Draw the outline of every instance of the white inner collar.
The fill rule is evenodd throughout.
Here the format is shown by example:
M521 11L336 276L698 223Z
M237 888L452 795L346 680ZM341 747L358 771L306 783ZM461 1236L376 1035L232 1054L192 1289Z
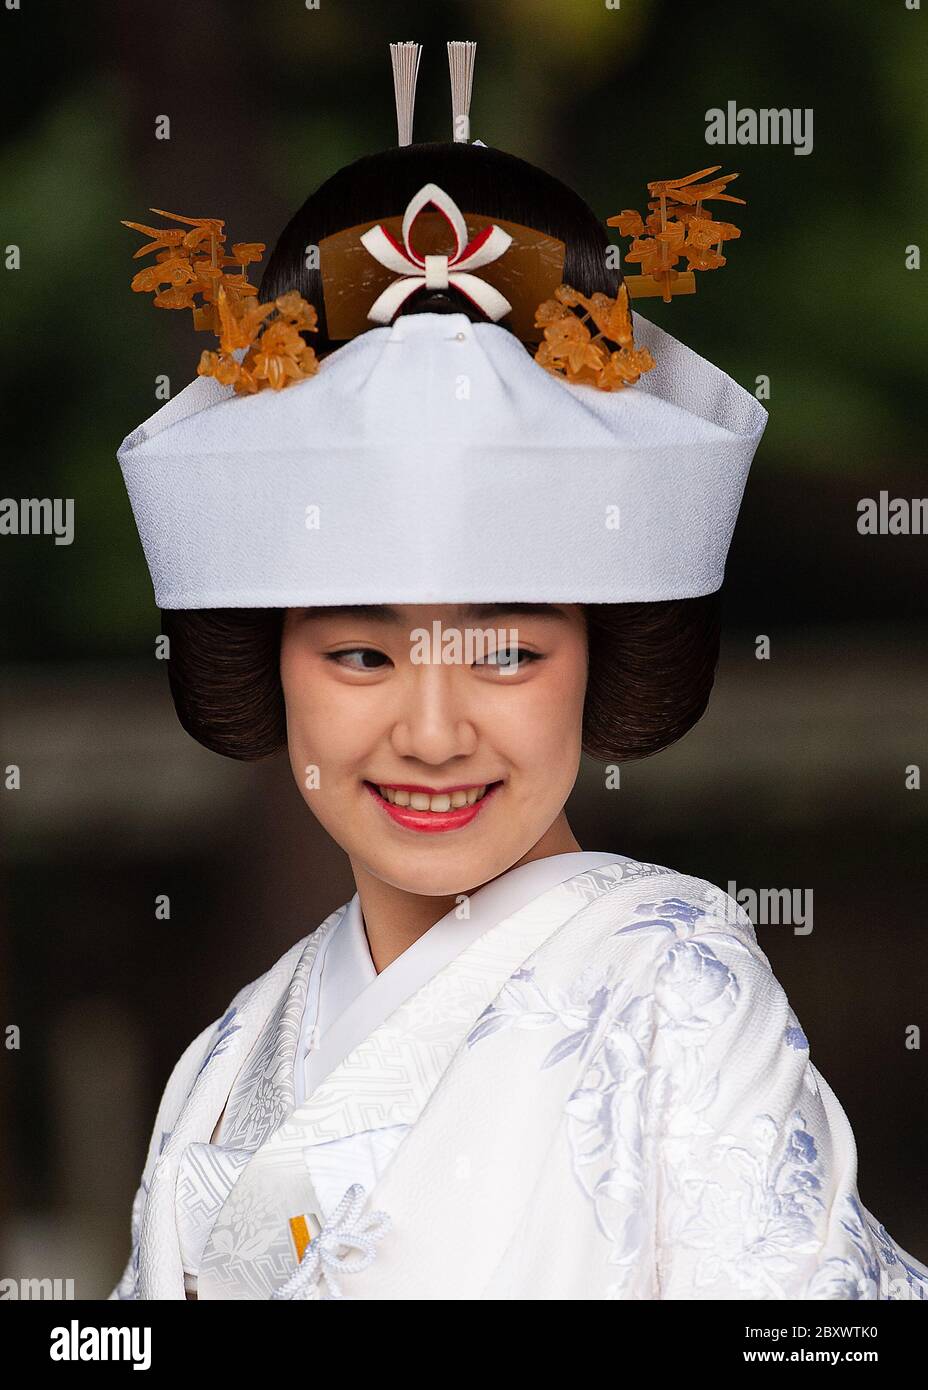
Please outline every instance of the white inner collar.
M360 1041L470 944L499 921L515 913L541 893L581 873L622 860L622 855L579 851L550 856L510 869L470 895L467 917L459 917L454 907L377 975L371 958L357 892L351 899L342 918L316 957L309 981L294 1075L295 1103L298 1107Z

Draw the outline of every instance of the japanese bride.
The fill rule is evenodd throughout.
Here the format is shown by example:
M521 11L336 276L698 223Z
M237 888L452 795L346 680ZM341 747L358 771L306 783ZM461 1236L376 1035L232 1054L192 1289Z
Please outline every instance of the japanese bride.
M630 293L672 295L724 261L721 244L737 232L705 209L728 185L712 171L653 185L649 214L614 217L643 273L622 279L603 226L579 195L540 169L465 137L470 45L450 45L456 140L411 144L414 45L393 48L401 144L341 169L310 197L281 234L257 296L246 272L263 247L237 242L227 254L221 221L179 217L180 229L144 228L157 261L133 283L220 337L195 380L126 439L118 453L170 645L170 685L181 724L208 749L242 760L285 751L305 804L349 858L357 892L211 1019L180 1057L165 1086L131 1216L131 1255L111 1299L926 1299L928 1274L860 1203L853 1133L743 909L709 882L619 854L583 851L564 813L583 751L610 766L656 753L687 733L707 707L719 652L719 600L729 542L766 413L746 390L629 308Z

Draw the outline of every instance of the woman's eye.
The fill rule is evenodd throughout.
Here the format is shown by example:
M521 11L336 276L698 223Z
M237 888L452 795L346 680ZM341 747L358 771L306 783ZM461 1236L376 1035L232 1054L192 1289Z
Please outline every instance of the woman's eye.
M380 669L385 664L389 663L389 658L383 653L375 649L363 648L357 648L324 654L327 659L350 670L359 671L370 671Z
M541 659L541 655L521 647L507 647L503 646L488 654L486 660L477 660L476 665L487 665L498 669L503 673L519 670L525 666Z

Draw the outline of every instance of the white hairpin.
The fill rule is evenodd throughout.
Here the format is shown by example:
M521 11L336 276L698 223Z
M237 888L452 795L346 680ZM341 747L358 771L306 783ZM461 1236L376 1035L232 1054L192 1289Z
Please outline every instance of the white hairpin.
M458 142L468 142L470 133L470 124L469 115L472 92L476 42L470 41L448 41L447 46L452 98L452 121L453 141Z
M407 146L412 142L413 120L417 78L422 46L416 42L407 41L390 44L391 59L394 83L399 146Z

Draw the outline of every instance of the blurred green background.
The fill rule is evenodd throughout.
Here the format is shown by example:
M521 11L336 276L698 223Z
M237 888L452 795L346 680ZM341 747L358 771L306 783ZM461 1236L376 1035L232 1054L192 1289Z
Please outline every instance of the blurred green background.
M925 794L904 789L904 768L926 763L928 569L923 535L862 537L855 528L860 497L925 495L928 337L924 271L905 269L906 247L926 237L926 16L899 3L663 3L659 0L513 0L460 3L270 0L261 3L87 0L0 11L6 90L0 169L3 243L21 248L21 269L2 273L3 497L74 497L77 531L71 547L40 537L0 537L3 596L0 761L23 767L23 790L2 795L4 876L0 905L0 1004L23 1031L22 1050L3 1054L0 1272L74 1276L84 1297L108 1292L128 1251L129 1208L161 1089L176 1056L237 990L354 891L346 866L296 797L284 759L254 768L228 765L194 745L175 723L163 668L151 658L160 622L114 453L124 436L156 409L154 378L166 372L176 393L193 375L206 337L129 289L138 239L119 219L146 220L149 207L225 219L231 240L274 240L307 193L344 163L396 142L389 41L423 42L414 139L451 138L446 39L478 40L471 135L541 165L577 189L602 218L646 202L645 183L717 163L740 172L732 218L743 230L723 270L699 277L697 295L635 306L750 388L770 377L769 425L749 481L726 581L727 636L711 711L680 747L624 772L621 793L604 792L600 767L584 766L571 817L584 847L620 850L727 884L814 889L817 926L808 938L771 926L757 932L812 1042L812 1056L848 1110L860 1148L861 1197L905 1248L928 1259L926 1063L901 1041L906 1024L927 1024ZM705 111L733 100L741 107L812 108L814 148L705 145ZM154 922L153 898L171 892L173 922ZM757 634L771 635L772 661L753 659ZM171 117L171 140L155 139L157 116Z

